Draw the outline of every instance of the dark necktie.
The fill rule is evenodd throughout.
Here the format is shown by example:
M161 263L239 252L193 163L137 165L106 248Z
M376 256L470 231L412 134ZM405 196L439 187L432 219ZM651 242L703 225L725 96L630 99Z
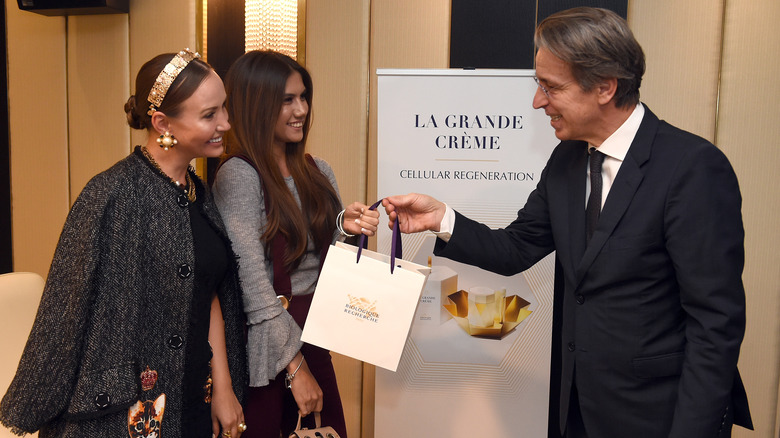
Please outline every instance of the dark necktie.
M605 158L605 155L597 150L592 150L590 158L590 193L587 204L586 210L587 240L590 240L596 228L601 210L602 190L602 165Z

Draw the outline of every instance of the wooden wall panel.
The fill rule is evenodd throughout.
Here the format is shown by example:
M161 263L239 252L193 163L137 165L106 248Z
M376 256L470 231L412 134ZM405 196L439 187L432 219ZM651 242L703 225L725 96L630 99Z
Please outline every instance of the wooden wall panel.
M8 54L8 84L13 247L14 270L35 272L43 276L47 273L61 228L70 206L69 197L67 132L66 45L65 18L50 17L19 10L15 2L6 2Z
M371 0L370 25L369 80L370 88L368 109L369 113L367 163L368 174L367 185L367 192L370 197L376 193L377 187L377 81L376 70L384 68L448 68L449 62L450 0L430 0L423 2L412 0ZM370 365L364 365L364 391L363 438L374 438L374 390L375 368ZM379 194L376 196L384 196L393 194Z
M130 2L129 39L129 71L125 75L123 80L128 81L131 92L135 92L135 76L142 65L156 55L169 52L174 53L184 48L189 48L193 50L197 49L197 26L198 2L194 0L134 0ZM130 145L145 144L147 137L146 131L131 130L131 136Z
M67 45L68 108L70 183L71 204L91 178L127 155L129 151L129 131L123 107L130 94L127 80L128 68L128 15L124 14L68 16Z
M371 24L369 69L370 79L368 171L368 194L376 193L376 125L377 121L376 110L377 81L376 70L388 68L448 68L449 58L450 0L431 0L424 2L412 0L372 0L371 5Z
M312 110L312 127L307 144L308 151L325 159L333 167L339 186L340 194L345 205L355 201L366 203L373 202L366 195L367 142L368 58L369 0L332 0L327 2L313 1L306 2L306 44L305 64L313 79L314 89ZM363 405L363 366L362 362L337 354L332 354L345 414L349 437L361 437Z
M720 101L716 136L720 147L728 155L739 177L743 200L743 217L746 235L746 268L743 276L747 295L747 330L740 360L740 365L748 394L756 430L753 434L738 428L735 437L778 437L778 390L780 379L780 268L780 174L776 171L780 161L780 124L777 120L777 103L780 99L780 83L776 80L780 64L776 55L780 50L780 36L776 24L780 19L780 3L775 0L761 0L750 2L726 0L723 60L721 75Z
M312 75L314 84L314 97L312 127L307 146L309 151L326 159L335 170L343 202L347 204L353 201L370 202L366 194L366 164L368 83L369 79L368 60L369 2L365 0L335 0L326 2L307 1L306 46L306 67Z
M86 182L92 177L126 155L134 144L145 142L147 133L136 131L131 138L122 107L129 96L138 68L156 54L196 46L196 4L188 0L157 1L153 0L136 0L131 3L131 14L60 17L51 17L19 10L14 1L6 4L8 45L9 101L14 270L31 271L46 276L61 229L70 206Z
M780 36L771 26L780 16L777 2L764 0L748 4L725 0L698 0L682 3L669 0L632 0L629 4L629 22L646 53L648 66L642 87L642 99L663 119L715 142L731 160L740 181L743 198L743 216L746 233L746 264L744 277L747 299L747 329L740 360L740 368L746 385L757 431L752 433L740 428L735 429L735 436L778 437L778 390L780 378L780 326L778 322L780 279L777 270L780 263L776 248L780 243L780 231L777 227L780 206L779 179L774 169L780 162L780 152L776 146L780 127L773 119L772 105L780 96L780 88L773 77L779 66L776 57L766 55L780 49ZM758 92L753 92L753 84L764 84Z
M715 117L717 106L722 29L723 0L692 0L685 2L670 0L630 0L628 12L628 22L645 53L647 67L641 88L641 99L660 117L681 128L692 132L713 141L715 132Z

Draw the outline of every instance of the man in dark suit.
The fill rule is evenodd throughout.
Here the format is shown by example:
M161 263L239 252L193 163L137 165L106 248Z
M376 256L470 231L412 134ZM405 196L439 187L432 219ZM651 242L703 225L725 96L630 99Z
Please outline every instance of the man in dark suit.
M645 67L644 54L624 20L609 10L578 7L552 15L541 23L535 33L537 89L532 105L546 112L561 143L554 150L536 187L512 224L496 231L467 218L429 196L416 194L386 198L384 203L392 221L398 220L403 232L435 231L438 237L434 253L504 275L517 274L556 250L556 315L553 322L555 371L551 388L560 388L560 394L551 394L551 417L566 437L614 438L701 437L730 436L732 423L752 428L746 395L736 367L745 326L745 296L741 278L744 261L741 197L736 177L726 157L712 143L659 120L648 108L639 102L639 88Z

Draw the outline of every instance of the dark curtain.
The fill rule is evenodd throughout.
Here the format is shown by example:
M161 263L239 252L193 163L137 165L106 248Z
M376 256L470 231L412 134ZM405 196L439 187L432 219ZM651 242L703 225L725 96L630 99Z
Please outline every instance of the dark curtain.
M600 7L612 10L625 18L627 14L627 0L488 0L452 0L451 7L450 68L486 68L533 69L534 59L533 34L537 23L554 12L578 6Z

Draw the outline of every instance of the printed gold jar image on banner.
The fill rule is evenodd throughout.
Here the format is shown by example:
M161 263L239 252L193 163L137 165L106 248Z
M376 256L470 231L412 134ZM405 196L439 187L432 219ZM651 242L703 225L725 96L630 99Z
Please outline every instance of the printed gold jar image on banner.
M472 287L469 291L461 290L447 297L447 302L443 306L463 330L471 336L500 339L510 332L533 312L529 309L530 303L517 295L506 296L506 289L495 290L483 287Z

